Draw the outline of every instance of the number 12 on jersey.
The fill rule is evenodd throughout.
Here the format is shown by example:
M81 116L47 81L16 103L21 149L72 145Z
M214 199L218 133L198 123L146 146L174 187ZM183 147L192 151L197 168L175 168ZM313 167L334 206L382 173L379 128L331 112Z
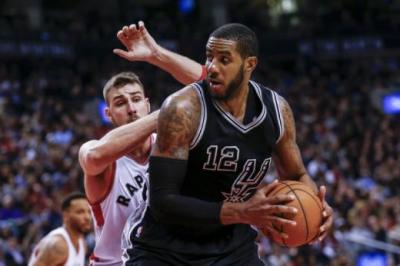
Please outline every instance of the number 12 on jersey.
M255 191L268 171L271 162L271 158L265 158L258 171L257 170L257 159L247 159L242 168L241 172L236 178L232 185L230 193L222 192L222 193L227 201L234 202L241 202L247 200ZM207 149L207 160L203 166L203 170L237 172L238 164L240 149L236 146L225 146L221 149L219 149L218 145L210 145Z

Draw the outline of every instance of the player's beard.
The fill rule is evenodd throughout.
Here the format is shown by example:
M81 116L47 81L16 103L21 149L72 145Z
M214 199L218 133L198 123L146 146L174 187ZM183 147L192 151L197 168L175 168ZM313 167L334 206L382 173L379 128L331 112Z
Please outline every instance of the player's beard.
M239 91L243 82L244 78L244 76L243 63L242 63L235 77L227 86L226 92L222 95L220 95L212 94L212 97L217 100L227 100L229 99Z
M91 229L92 225L91 224L86 227L85 225L79 223L77 220L71 219L70 221L70 225L73 230L80 233L81 234L86 234L90 232L92 228Z

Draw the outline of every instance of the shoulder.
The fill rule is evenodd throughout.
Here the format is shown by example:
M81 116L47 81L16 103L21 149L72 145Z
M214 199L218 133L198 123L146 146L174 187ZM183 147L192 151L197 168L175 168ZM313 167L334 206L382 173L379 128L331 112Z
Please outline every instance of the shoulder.
M199 95L193 85L188 85L182 89L168 96L164 102L160 111L160 116L163 112L176 110L176 108L185 108L181 111L188 111L196 108L199 104Z
M283 119L286 125L286 122L294 122L293 119L293 113L291 108L289 104L285 98L278 94L275 95L277 95L277 99L278 105L283 117Z
M295 122L292 110L287 100L283 97L278 94L275 95L277 95L277 99L278 107L280 111L282 117L283 123L283 127L284 133L283 131L283 136L280 141L288 139L295 139Z
M182 124L189 125L195 125L197 120L200 115L200 102L199 95L195 88L191 86L187 86L184 88L176 92L168 97L164 102L160 110L159 122L167 122L170 126ZM158 134L162 134L163 127L159 128Z
M288 102L284 97L277 93L276 92L277 100L282 110L285 109L286 111L291 110L290 107L289 103Z
M46 240L46 247L53 249L56 251L68 251L68 245L66 240L64 236L60 234L55 234L51 236L49 236Z
M180 147L184 149L188 148L190 143L194 136L200 123L201 111L201 104L198 92L196 90L193 86L188 86L171 95L165 100L160 110L157 133L157 146L161 152Z
M68 245L66 239L60 234L55 234L50 236L49 236L42 240L38 249L39 253L38 254L38 259L44 261L50 261L59 262L66 261L68 257Z

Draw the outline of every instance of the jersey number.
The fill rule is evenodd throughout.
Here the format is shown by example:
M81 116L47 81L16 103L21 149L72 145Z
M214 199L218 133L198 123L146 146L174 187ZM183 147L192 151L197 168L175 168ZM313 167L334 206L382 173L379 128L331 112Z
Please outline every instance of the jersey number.
M207 149L207 153L208 157L207 162L203 164L203 169L207 170L230 171L234 172L237 168L237 162L239 158L239 148L235 146L226 146L218 151L218 145L210 145Z
M257 164L257 159L247 159L240 173L235 180L231 188L230 193L222 192L226 201L233 202L242 202L250 198L254 193L269 169L271 158L266 158L257 172L256 168ZM203 169L214 171L227 171L234 172L237 170L239 157L239 148L235 146L226 146L221 149L216 145L210 145L207 149L207 161L203 165Z

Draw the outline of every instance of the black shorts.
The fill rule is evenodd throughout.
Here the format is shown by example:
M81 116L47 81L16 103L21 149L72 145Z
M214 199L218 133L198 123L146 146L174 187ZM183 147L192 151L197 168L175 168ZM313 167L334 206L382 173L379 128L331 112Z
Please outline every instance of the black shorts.
M251 248L240 248L233 251L231 253L211 256L198 256L200 255L193 256L173 253L166 250L156 249L150 249L139 246L135 246L131 249L127 250L126 257L127 261L123 264L126 266L175 266L182 265L205 266L217 266L219 265L224 266L228 265L249 266L260 266L264 265L258 256L255 242Z

